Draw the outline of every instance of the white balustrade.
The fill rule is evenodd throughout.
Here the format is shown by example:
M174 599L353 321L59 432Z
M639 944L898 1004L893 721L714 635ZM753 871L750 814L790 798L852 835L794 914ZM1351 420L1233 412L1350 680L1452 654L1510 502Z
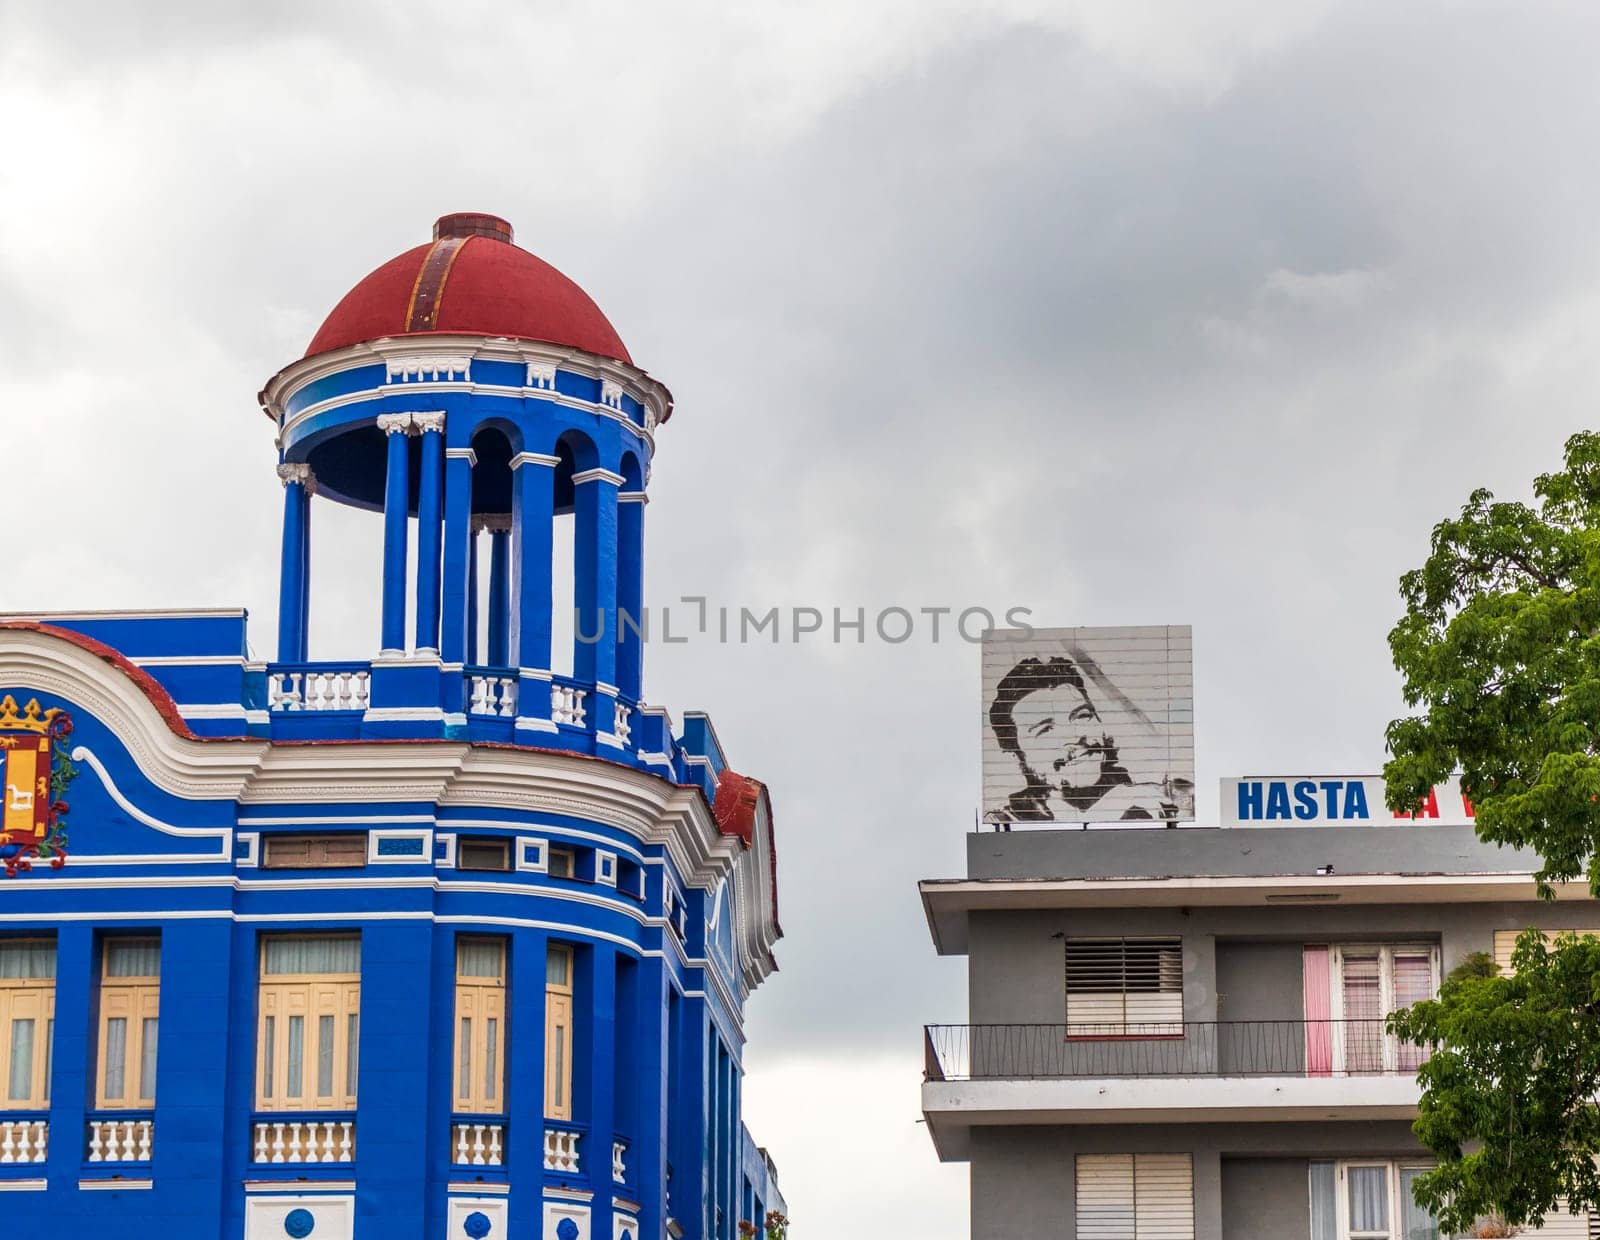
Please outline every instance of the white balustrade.
M46 1161L48 1138L48 1122L43 1120L11 1120L0 1122L0 1164L40 1164Z
M367 710L370 700L370 672L366 670L341 670L272 673L269 677L269 708L274 711L320 711Z
M153 1121L149 1119L125 1119L108 1121L94 1120L88 1121L88 1161L92 1163L105 1162L148 1162L152 1157Z
M510 718L516 715L517 682L515 677L505 676L477 675L468 676L469 696L468 713Z
M551 720L559 725L565 724L577 727L585 727L587 691L580 688L558 684L551 684Z
M614 714L614 734L621 743L626 745L631 743L631 720L632 708L618 701L615 705Z
M612 1169L614 1182L620 1184L626 1183L626 1175L625 1156L627 1152L627 1144L618 1140L613 1142L613 1156Z
M453 1162L458 1165L487 1166L502 1167L504 1158L504 1125L497 1122L475 1123L461 1122L453 1125L452 1134Z
M254 1126L254 1155L256 1163L284 1163L299 1164L352 1162L354 1152L354 1122L348 1120L310 1121L257 1121Z
M581 1134L575 1131L547 1128L545 1134L544 1166L547 1171L556 1171L575 1175L580 1172L579 1142Z

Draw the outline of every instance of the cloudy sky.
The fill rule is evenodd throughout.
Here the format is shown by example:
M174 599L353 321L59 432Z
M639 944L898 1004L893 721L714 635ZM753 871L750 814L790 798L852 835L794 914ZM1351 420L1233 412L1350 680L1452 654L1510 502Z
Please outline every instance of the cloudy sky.
M0 0L0 438L13 525L49 535L10 542L0 609L247 604L257 652L273 651L279 504L270 429L254 397L352 283L456 209L505 214L521 242L584 284L678 405L659 439L648 531L648 599L658 608L689 594L734 607L1028 606L1041 624L1193 624L1202 820L1215 815L1217 776L1262 771L1373 772L1399 695L1383 639L1397 612L1395 577L1422 557L1428 528L1479 484L1517 495L1591 416L1600 378L1595 65L1600 10L1590 4L857 0L812 3L335 3L289 0L128 5ZM652 701L711 711L737 766L769 781L777 804L786 938L779 973L751 1005L748 1119L778 1160L800 1237L965 1236L965 1168L939 1165L919 1123L920 1024L964 1018L964 962L934 958L914 888L918 877L958 875L978 795L977 649L922 630L912 642L654 645L647 670ZM376 645L377 522L318 504L313 656L368 655Z

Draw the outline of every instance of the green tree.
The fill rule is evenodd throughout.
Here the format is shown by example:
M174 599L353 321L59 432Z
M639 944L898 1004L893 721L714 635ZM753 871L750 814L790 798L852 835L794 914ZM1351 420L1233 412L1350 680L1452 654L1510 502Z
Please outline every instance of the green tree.
M1534 504L1497 501L1484 489L1473 493L1460 515L1435 527L1427 562L1400 580L1406 612L1389 639L1413 715L1390 724L1386 798L1393 810L1413 809L1434 785L1460 770L1463 790L1475 804L1477 834L1486 840L1535 849L1541 860L1538 888L1548 899L1551 884L1583 877L1600 894L1600 436L1582 432L1566 442L1565 469L1536 479ZM1419 1075L1424 1094L1414 1132L1439 1158L1439 1167L1417 1181L1417 1196L1447 1231L1468 1232L1479 1218L1497 1215L1513 1226L1534 1223L1565 1199L1575 1208L1600 1206L1594 1159L1600 1152L1600 941L1565 937L1550 945L1532 931L1519 938L1512 976L1459 975L1441 987L1440 997L1392 1017L1394 1032L1434 1049Z

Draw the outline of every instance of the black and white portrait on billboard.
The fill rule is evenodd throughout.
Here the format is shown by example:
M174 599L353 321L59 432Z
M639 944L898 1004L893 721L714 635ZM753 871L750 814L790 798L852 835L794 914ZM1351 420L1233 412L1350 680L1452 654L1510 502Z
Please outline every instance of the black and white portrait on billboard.
M984 820L992 824L1063 822L1188 821L1194 817L1192 636L1187 625L1131 628L1083 628L988 634L983 645L984 734L983 759Z

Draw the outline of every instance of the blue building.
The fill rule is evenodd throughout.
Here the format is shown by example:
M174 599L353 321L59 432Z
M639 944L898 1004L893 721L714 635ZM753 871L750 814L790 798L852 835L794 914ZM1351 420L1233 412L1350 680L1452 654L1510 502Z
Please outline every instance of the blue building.
M672 414L668 389L636 366L604 315L574 283L513 243L510 225L491 216L445 216L433 238L371 272L335 308L304 355L263 390L284 490L278 660L252 660L243 611L99 612L0 619L0 1064L0 1195L8 1234L78 1240L110 1234L178 1240L444 1240L725 1240L777 1199L775 1176L740 1122L744 1001L771 970L778 931L772 812L765 787L731 770L709 718L643 704L642 538L654 437ZM370 510L383 529L383 572L366 661L319 661L308 645L313 514L327 502Z

